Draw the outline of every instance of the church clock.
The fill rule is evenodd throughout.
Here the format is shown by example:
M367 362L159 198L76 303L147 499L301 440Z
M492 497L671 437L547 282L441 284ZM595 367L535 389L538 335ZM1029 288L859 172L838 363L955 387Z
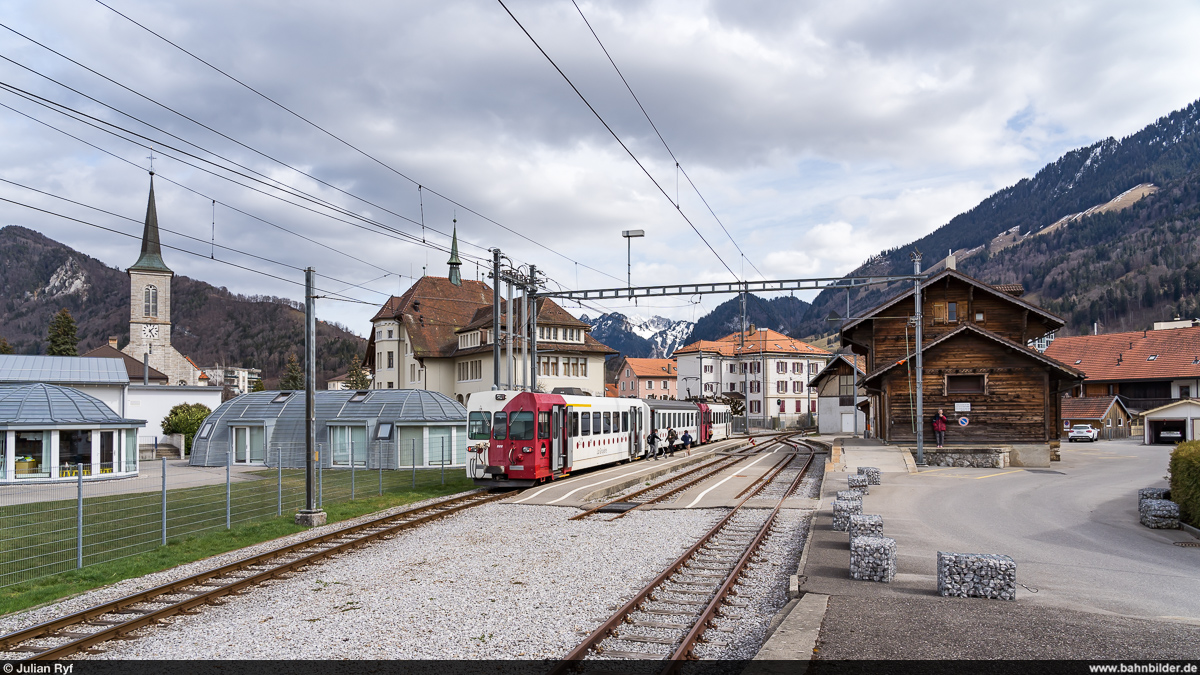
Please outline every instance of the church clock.
M142 336L145 338L158 338L159 334L159 329L158 325L145 325L145 323L142 327Z

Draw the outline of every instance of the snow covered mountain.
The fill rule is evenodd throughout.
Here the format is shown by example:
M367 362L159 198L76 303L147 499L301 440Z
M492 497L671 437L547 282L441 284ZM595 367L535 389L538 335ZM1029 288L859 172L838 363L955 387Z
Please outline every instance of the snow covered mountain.
M579 318L592 326L591 335L600 342L620 351L622 355L638 358L667 358L679 347L683 346L693 330L695 324L689 321L675 321L659 316L648 317L628 316L616 312L589 318L586 314Z

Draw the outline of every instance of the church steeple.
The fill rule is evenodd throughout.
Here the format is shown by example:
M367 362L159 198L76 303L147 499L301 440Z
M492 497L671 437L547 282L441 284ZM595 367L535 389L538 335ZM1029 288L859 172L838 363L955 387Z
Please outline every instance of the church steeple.
M452 241L451 255L448 261L449 269L449 279L451 283L457 286L462 286L460 268L462 263L458 255L458 249L456 227L456 220L455 218Z
M136 263L128 269L132 271L163 272L172 273L161 257L161 249L155 202L153 182L153 170L151 173L150 189L140 256Z

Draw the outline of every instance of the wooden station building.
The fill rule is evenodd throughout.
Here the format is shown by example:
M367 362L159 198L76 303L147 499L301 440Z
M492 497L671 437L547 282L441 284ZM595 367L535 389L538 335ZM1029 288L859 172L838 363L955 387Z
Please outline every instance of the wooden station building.
M871 400L871 425L874 435L890 443L916 443L915 423L924 425L927 448L933 446L931 419L941 407L949 419L946 444L1032 444L1047 448L1060 437L1062 394L1081 382L1085 374L1027 347L1028 342L1064 326L1064 320L1020 298L1024 290L1018 285L992 286L951 269L942 270L922 282L924 420L915 420L915 339L915 304L911 288L846 324L841 333L843 343L866 358L865 375L860 381Z

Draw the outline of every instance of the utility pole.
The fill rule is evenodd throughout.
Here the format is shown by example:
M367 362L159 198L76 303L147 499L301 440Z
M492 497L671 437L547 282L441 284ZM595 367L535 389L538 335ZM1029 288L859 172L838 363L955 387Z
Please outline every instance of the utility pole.
M306 430L305 442L306 454L306 495L305 508L296 514L295 521L298 525L313 527L325 525L327 520L326 512L315 508L314 494L315 462L319 460L316 443L315 398L316 359L315 269L309 266L305 271L305 406Z
M850 357L852 383L853 405L852 409L853 429L853 437L858 437L857 410L857 378L856 357L852 350ZM848 287L846 291L847 310L844 322L850 321L851 314L850 307L850 290Z
M742 370L743 378L744 410L743 412L746 435L750 436L749 425L749 399L748 374L749 368L745 358L745 340L747 328L746 306L747 298L746 299L747 292L743 289L741 300L742 318L741 316L740 351L739 366Z
M540 362L537 349L538 326L537 317L537 267L531 263L530 269L529 304L529 314L532 324L530 332L530 342L531 362L530 377L531 391L537 391Z
M518 341L521 357L521 387L522 391L528 391L529 375L529 344L528 340L529 318L529 285L522 284L521 291L520 308L521 312L519 328L520 334Z
M506 372L506 389L511 391L514 387L514 381L513 372L514 368L513 337L513 285L511 279L506 279L506 303L504 312L506 319L505 352Z
M917 424L916 432L917 450L916 464L921 467L926 465L923 453L923 427L924 423L923 410L923 368L922 345L922 284L920 278L915 278L914 283L915 325L916 410ZM919 276L921 272L921 265L922 255L919 251L915 250L910 256L914 264L914 275Z
M499 289L500 277L500 266L501 250L492 248L493 260L492 278L493 282L493 317L492 328L493 360L493 390L499 389L500 379L500 345L499 341L500 323L500 293Z

